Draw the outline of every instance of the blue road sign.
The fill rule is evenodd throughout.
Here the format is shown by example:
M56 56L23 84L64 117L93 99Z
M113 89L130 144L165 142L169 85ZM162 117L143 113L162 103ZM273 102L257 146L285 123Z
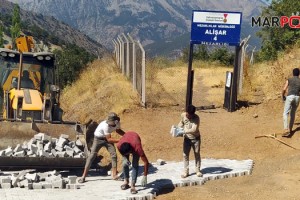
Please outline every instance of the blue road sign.
M223 45L238 46L240 42L241 23L242 19L242 12L211 11L194 10L192 18L191 35L191 43L195 44L218 45Z

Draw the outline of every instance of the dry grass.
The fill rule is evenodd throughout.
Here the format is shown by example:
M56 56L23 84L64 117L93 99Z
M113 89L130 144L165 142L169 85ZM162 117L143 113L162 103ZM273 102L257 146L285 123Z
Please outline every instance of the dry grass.
M131 84L116 68L113 59L107 58L102 60L98 60L92 64L83 72L78 81L64 90L62 97L62 106L66 113L64 117L70 120L82 121L86 121L91 118L95 120L103 119L106 115L106 113L112 110L119 113L136 106L140 103L137 93L132 90ZM300 50L296 48L287 52L276 61L251 65L246 61L244 64L244 72L243 89L238 98L239 100L256 101L256 95L265 100L275 99L280 97L282 87L285 81L291 74L292 69L299 66L300 62ZM146 66L146 102L149 107L172 106L177 105L181 106L185 104L187 75L188 64L180 61L169 61L162 58L147 61ZM220 107L224 101L224 87L226 76L226 71L233 71L233 66L227 67L222 66L212 63L196 61L192 64L195 71L194 83L193 102L198 104L197 106L209 104L213 104Z
M292 76L292 69L300 66L300 49L294 48L287 52L285 52L279 56L278 60L270 62L266 62L257 64L251 66L247 63L245 74L244 90L243 95L246 99L253 100L258 93L264 97L263 100L265 101L277 99L281 97L281 92L286 79Z
M133 90L131 85L115 66L115 64L111 58L104 58L104 59L95 61L84 71L76 82L70 86L64 89L61 99L63 111L66 111L63 119L68 120L85 122L91 119L98 121L105 118L108 112L113 111L120 114L126 109L130 109L138 104L138 94Z
M177 105L184 106L185 104L187 81L187 74L188 64L180 61L175 61L171 62L163 61L160 58L158 61L154 61L148 62L147 69L148 76L147 77L147 96L148 104L155 107L160 106L168 106ZM205 104L205 103L197 101L199 99L204 99L216 105L222 105L224 96L224 84L226 71L233 70L230 68L214 64L197 61L193 63L193 68L195 72L194 83L194 87L193 98L196 104Z

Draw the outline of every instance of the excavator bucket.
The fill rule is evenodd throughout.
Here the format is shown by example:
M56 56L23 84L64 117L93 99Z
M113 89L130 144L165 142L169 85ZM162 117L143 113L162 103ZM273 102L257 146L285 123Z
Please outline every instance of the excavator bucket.
M71 141L73 141L80 138L85 144L85 139L81 139L85 137L84 134L85 129L83 125L74 123L66 124L54 124L27 122L22 122L2 121L0 124L0 136L1 140L0 145L0 150L8 146L14 146L18 144L22 144L25 141L29 140L35 136L33 135L40 133L44 133L52 137L59 138L63 134L68 135Z
M82 156L77 158L66 155L64 156L35 156L37 157L11 155L7 156L3 155L0 156L0 170L31 169L68 169L83 168L85 163L88 152L86 140L86 130L85 125L69 123L70 124L54 124L38 123L16 122L12 122L2 121L0 124L0 136L1 140L0 145L0 152L10 147L13 149L17 147L15 146L21 145L29 141L33 138L38 134L45 134L53 138L58 138L62 135L68 138L68 141L80 141L82 145L81 149L82 151Z

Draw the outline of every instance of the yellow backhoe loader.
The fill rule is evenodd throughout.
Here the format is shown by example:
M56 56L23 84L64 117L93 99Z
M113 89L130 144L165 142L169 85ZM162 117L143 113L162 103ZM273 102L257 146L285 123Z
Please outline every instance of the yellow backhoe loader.
M85 136L86 126L75 122L67 122L62 120L63 111L60 107L59 96L60 98L60 89L56 84L55 75L56 71L55 64L55 57L53 53L47 52L34 52L34 47L33 38L29 36L23 36L16 39L17 50L13 50L6 48L0 48L0 112L1 116L0 123L0 149L18 144L40 132L45 133L53 137L58 137L62 134L67 134L74 140L80 138L86 144ZM22 164L27 167L31 166L32 168L41 167L57 167L64 168L81 167L85 164L85 159L63 158L55 158L51 159L43 158L10 158L0 157L0 167L12 167L17 166L22 167Z

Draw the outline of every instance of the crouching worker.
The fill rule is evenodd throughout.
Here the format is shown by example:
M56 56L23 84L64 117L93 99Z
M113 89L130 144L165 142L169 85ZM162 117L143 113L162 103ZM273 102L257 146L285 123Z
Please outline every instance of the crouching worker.
M129 183L129 167L131 164L129 160L129 157L131 153L132 155L132 176L131 187L130 191L132 195L137 193L135 186L137 179L139 163L139 159L141 158L144 163L144 171L142 180L141 184L143 187L146 186L147 182L147 178L149 163L147 158L142 148L141 140L139 136L136 132L131 131L127 131L120 140L117 145L117 147L119 151L123 157L123 163L122 161L124 178L124 184L120 186L122 190L125 190L130 188Z
M116 113L112 112L108 114L107 120L102 121L97 127L94 133L94 138L90 153L87 159L82 177L77 182L81 183L85 182L85 179L87 175L91 165L95 159L99 150L103 147L107 149L111 156L112 162L112 179L117 180L119 180L119 177L117 175L117 157L116 150L114 144L118 142L120 140L111 138L111 133L115 131L120 135L124 135L124 131L120 128L120 119L119 117Z

